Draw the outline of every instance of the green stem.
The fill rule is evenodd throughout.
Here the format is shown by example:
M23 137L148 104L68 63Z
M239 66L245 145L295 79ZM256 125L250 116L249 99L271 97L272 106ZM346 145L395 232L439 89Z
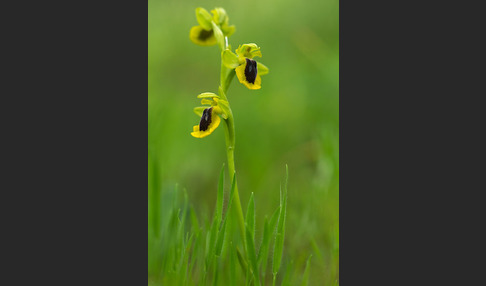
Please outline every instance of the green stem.
M228 169L231 179L235 173L234 155L235 139L234 124L232 115L227 117L229 118L223 122L225 122L225 128L226 148L228 163ZM242 240L244 243L245 239L245 233L244 218L239 195L237 183L235 180L234 199L234 204L235 204L240 228ZM236 174L235 179L236 181Z
M230 178L232 178L235 173L234 153L235 145L235 136L234 119L230 106L229 109L229 114L227 114L227 119L224 120L226 145L226 149L228 164L228 169ZM229 69L225 67L223 63L223 59L221 59L220 94L221 92L220 97L228 102L226 92L232 79L234 76L234 70L227 71ZM237 183L235 180L234 198L234 202L236 209L243 245L245 245L245 225L243 213L237 185ZM224 47L226 50L227 44L227 39L225 36L225 42ZM235 179L236 181L236 174ZM229 101L228 104L229 107Z

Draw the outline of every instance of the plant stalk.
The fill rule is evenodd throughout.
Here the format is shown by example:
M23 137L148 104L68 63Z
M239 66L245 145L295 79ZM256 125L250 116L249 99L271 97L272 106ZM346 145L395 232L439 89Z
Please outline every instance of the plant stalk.
M234 154L235 144L235 136L234 119L230 106L229 109L229 114L227 115L227 119L224 119L226 145L226 149L228 164L228 169L230 178L232 179L235 172ZM229 102L226 96L226 92L232 79L234 75L234 71L228 71L228 68L224 67L223 60L221 57L221 66L220 87L221 85L220 93L220 97L225 100ZM235 180L234 199L234 203L236 208L241 236L244 246L245 240L245 222L241 205L237 184ZM226 49L228 44L227 37L225 37L224 49ZM235 179L236 181L236 174Z

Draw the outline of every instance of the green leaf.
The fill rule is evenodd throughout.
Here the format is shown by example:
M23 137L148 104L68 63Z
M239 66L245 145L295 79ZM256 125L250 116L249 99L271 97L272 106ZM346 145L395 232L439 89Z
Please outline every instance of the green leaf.
M220 226L222 221L222 211L224 202L223 199L224 176L224 164L223 164L220 174L218 186L217 201L217 206L216 215L218 219L218 226Z
M192 230L193 233L198 234L200 230L199 229L199 223L194 209L192 205L190 207L190 214Z
M197 20L201 27L208 31L212 30L212 24L211 26L212 18L212 17L210 13L206 10L203 8L199 7L195 9L196 13L196 16Z
M245 222L246 226L250 231L252 239L253 240L254 240L255 228L255 211L254 196L252 191L247 208L247 212Z
M228 215L230 212L234 194L235 184L235 174L233 177L233 182L231 187L229 203L228 204L228 208L224 216L222 223L221 229L218 231L216 244L215 247L215 253L218 257L221 253L225 235L225 232Z
M312 254L310 254L309 258L307 260L305 270L303 275L303 279L301 285L302 286L307 286L309 281L310 262L312 255Z
M230 244L230 286L236 285L236 263L236 251L234 247L232 241Z
M235 189L236 183L236 173L234 173L232 179L232 181L230 193L230 199L229 199L227 211L226 211L224 220L226 220L230 211L231 207L232 207L232 203Z
M278 217L280 208L280 205L274 212L270 220L265 219L264 231L262 243L257 257L258 266L262 265L262 275L265 276L267 267L268 257L270 253L270 242L272 237L274 237L275 230Z
M245 238L247 252L251 267L255 279L260 285L260 281L258 271L258 265L257 261L254 241L255 231L255 210L254 195L252 191L247 208L247 212L245 221L246 229L246 240Z
M279 206L274 212L269 222L269 226L272 234L275 232L276 224L277 226L278 219L280 212L281 207Z
M288 166L286 166L286 180L284 186L284 192L282 195L282 190L280 190L281 197L281 201L280 205L281 207L279 216L276 236L275 241L273 260L273 275L275 276L280 268L283 252L284 241L285 231L286 209L287 203L287 194L288 172Z
M209 239L209 246L207 251L206 260L206 266L208 267L211 265L213 256L214 256L216 243L218 231L217 220L216 216L215 215L209 231L210 232Z
M210 237L211 233L209 229L206 233L206 238L205 242L206 242L204 255L206 258L206 267L208 262L209 262L208 259L210 252Z
M291 283L292 278L296 275L293 275L292 270L294 269L293 264L293 260L289 260L291 261L288 264L287 262L286 268L284 272L284 275L282 279L281 286L292 285ZM295 273L295 270L294 271Z
M181 265L179 270L178 273L179 277L182 277L183 281L182 282L184 283L181 284L185 284L185 281L187 277L187 273L189 264L189 260L190 250L192 246L192 244L194 240L194 232L190 237L187 242L183 253L183 257L181 261Z
M243 256L237 247L236 246L237 257L240 265L242 269L243 273L246 273L247 269L247 265L243 257Z
M267 250L268 246L268 242L270 241L269 236L270 231L269 228L268 218L269 217L265 216L264 223L264 228L262 242L259 249L257 256L257 260L258 266L260 266L263 259L264 254Z
M255 251L254 241L252 232L248 226L246 228L246 240L248 257L251 265L251 269L254 277L256 282L258 282L257 285L261 285L258 272L258 268L256 256Z
M269 73L269 71L268 67L267 67L261 63L259 62L257 62L257 68L258 74L262 76L263 75L265 75Z
M220 256L222 251L222 248L224 240L225 235L226 223L226 219L221 229L218 233L218 236L216 244L215 255Z
M230 50L228 49L227 49L222 52L222 60L224 65L228 68L233 69L239 66L240 64L238 58L238 56Z

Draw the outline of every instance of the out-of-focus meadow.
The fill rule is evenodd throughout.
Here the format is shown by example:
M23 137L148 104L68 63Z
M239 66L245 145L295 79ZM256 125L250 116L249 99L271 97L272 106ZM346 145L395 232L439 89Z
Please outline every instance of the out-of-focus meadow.
M161 206L150 200L164 199L164 194L173 190L176 184L187 191L189 203L193 205L197 216L202 220L213 214L219 174L223 163L227 164L223 124L211 135L200 140L190 136L193 125L200 123L192 108L201 105L197 95L203 92L218 92L220 63L218 46L205 47L197 46L189 40L189 29L197 24L194 9L200 6L210 10L216 7L224 7L237 31L228 39L233 50L243 43L255 43L261 47L263 58L256 58L270 69L270 73L262 77L262 89L249 90L235 77L227 93L235 119L236 137L235 160L239 190L243 208L247 205L251 192L255 193L257 236L261 236L264 215L271 216L279 203L279 187L285 176L285 163L289 166L288 203L283 266L290 261L303 272L308 255L312 254L309 285L334 285L339 276L339 41L338 17L339 5L338 0L293 1L287 0L249 1L202 1L148 0L148 144L149 224L159 212L153 212L153 208Z

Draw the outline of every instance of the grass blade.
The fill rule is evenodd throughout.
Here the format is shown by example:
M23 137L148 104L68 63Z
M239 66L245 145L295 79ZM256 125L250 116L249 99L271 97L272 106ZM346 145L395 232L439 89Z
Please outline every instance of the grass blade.
M287 194L288 172L288 166L286 166L286 178L284 186L284 191L282 195L282 189L280 192L281 196L281 200L280 207L281 207L279 216L276 236L275 241L273 260L273 266L272 271L275 278L280 267L283 253L284 240L285 232L286 208L287 202Z
M223 166L221 170L219 179L217 197L217 202L216 207L217 207L216 211L216 215L218 218L218 225L219 227L222 220L222 218L223 200L223 196L224 176L224 163Z
M262 274L265 275L267 262L268 257L271 238L274 234L278 217L280 208L280 205L274 212L269 222L266 217L265 221L263 238L262 242L257 258L258 265L260 266L263 261L262 271Z
M255 279L255 283L260 286L260 281L258 271L258 266L257 261L254 241L255 229L255 210L254 195L255 194L251 193L247 209L246 220L245 219L246 229L246 247L249 260L251 267L252 272Z
M243 256L237 247L236 246L236 251L238 260L244 274L245 273L247 272L247 265L243 257Z
M221 254L223 244L224 240L225 233L226 227L226 218L223 223L222 229L219 231L216 244L215 255L220 256Z
M283 286L292 285L296 285L291 283L293 279L292 279L294 275L292 274L294 273L293 268L294 270L293 264L294 264L292 259L289 263L287 263L285 271L283 272L283 276L282 281L280 285Z
M255 226L255 212L254 195L252 191L247 208L246 220L245 221L246 226L250 231L251 237L254 242Z
M200 230L200 228L198 220L194 209L192 205L190 207L190 215L192 231L193 233L198 234Z
M236 260L236 251L231 241L230 246L230 286L232 286L236 285Z
M208 233L209 242L207 246L206 259L206 266L208 270L211 267L214 254L215 244L216 246L217 233L218 229L216 225L217 223L217 217L215 216L211 225L211 227Z
M254 240L253 240L251 231L248 226L246 229L246 237L247 251L249 260L251 267L252 272L255 280L255 285L261 285L258 272L258 268L256 256L255 251Z
M218 256L222 255L221 254L222 248L224 240L226 227L228 216L230 212L233 199L234 192L235 186L235 181L233 177L233 182L231 187L229 203L228 204L228 208L225 214L223 219L221 228L217 236L216 247L215 254Z
M312 253L307 260L306 265L303 276L303 280L302 281L301 286L307 286L309 281L310 262L312 255Z
M185 285L188 274L189 258L190 252L194 238L194 234L192 234L189 239L185 246L184 253L181 265L180 266L179 274L179 278L182 279L182 285Z

